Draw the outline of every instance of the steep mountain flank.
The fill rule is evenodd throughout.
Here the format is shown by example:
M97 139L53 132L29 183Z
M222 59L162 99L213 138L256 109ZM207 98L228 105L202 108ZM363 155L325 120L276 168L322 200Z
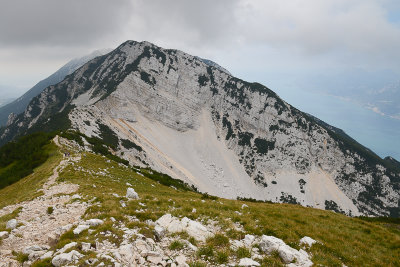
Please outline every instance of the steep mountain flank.
M31 101L24 113L15 118L12 124L0 132L2 144L18 135L39 130L53 130L73 128L87 135L100 137L113 147L113 152L136 165L147 166L194 185L201 190L220 196L234 198L252 198L299 204L355 215L384 215L399 216L400 182L400 173L373 153L333 127L292 107L277 96L273 91L258 83L250 83L234 77L227 72L205 61L179 51L163 49L147 42L127 41L110 53L92 60L56 85L47 88Z

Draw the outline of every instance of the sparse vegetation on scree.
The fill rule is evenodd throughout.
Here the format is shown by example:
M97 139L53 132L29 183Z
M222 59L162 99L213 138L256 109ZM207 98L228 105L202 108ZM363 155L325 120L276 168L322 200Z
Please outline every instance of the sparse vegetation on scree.
M212 221L220 231L203 242L194 240L185 232L176 234L166 233L175 239L167 248L174 252L187 248L187 241L199 248L190 260L190 266L205 266L226 264L232 260L252 256L252 248L239 248L234 250L230 246L231 240L242 240L246 234L258 235L270 235L280 238L293 248L299 249L299 239L305 236L309 236L320 242L307 249L315 266L380 266L400 266L400 233L398 220L385 220L362 218L351 218L337 213L294 205L257 202L253 199L229 200L198 193L183 184L178 184L168 176L146 169L129 167L111 160L105 156L88 152L79 152L70 150L71 156L81 155L81 160L64 168L57 181L78 184L79 188L76 193L83 197L77 201L93 202L84 215L84 219L97 218L105 222L91 231L84 231L77 235L72 233L72 229L62 235L52 249L60 248L71 242L93 242L107 240L117 245L122 241L123 232L114 227L116 223L124 223L128 228L139 229L139 233L156 240L153 226L147 224L148 220L154 221L168 213L179 218L187 217L207 225ZM31 182L29 190L24 191L25 197L34 195L48 177L61 158L60 153L54 153L55 146L51 144L48 149L50 157L31 175L5 188L0 191L0 206L17 203L24 199L17 193L23 184ZM262 266L280 266L284 265L275 252L258 260ZM120 206L128 187L133 187L141 199L126 201L126 207ZM77 249L85 256L78 261L82 264L88 259L93 257L93 252L85 252L78 247ZM49 258L36 263L36 266L49 266ZM0 218L0 228L7 219L17 215L18 210L6 218ZM107 236L99 234L105 232L113 233ZM9 199L8 194L18 195ZM18 258L25 260L22 255L17 254ZM53 213L53 208L48 208L49 213ZM138 219L133 222L130 218Z

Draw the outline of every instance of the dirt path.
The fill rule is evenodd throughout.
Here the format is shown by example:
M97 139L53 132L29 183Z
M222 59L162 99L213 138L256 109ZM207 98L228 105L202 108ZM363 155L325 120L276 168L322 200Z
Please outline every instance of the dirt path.
M77 201L71 202L72 196L68 195L78 191L79 185L63 182L58 184L56 181L63 169L70 164L73 164L80 161L80 156L76 157L64 158L54 170L52 174L40 190L43 191L43 195L32 200L13 205L7 206L0 210L0 216L12 212L17 208L22 207L21 211L17 217L19 227L11 231L9 237L2 240L0 247L0 267L7 263L16 264L11 255L12 250L17 251L23 251L24 248L35 245L43 246L47 246L63 233L71 227L71 225L77 221L79 217L83 215L88 206L88 203ZM48 208L53 206L53 212L49 214ZM59 146L58 138L53 142Z

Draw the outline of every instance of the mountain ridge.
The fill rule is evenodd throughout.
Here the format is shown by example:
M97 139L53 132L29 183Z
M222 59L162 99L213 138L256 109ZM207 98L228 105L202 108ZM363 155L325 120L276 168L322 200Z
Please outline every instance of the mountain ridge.
M25 112L17 117L10 126L2 130L1 139L3 143L15 136L36 128L51 130L73 128L89 136L108 137L114 144L116 154L127 159L133 164L146 164L157 170L198 186L202 190L230 197L251 197L279 202L287 202L328 209L352 215L382 215L399 216L399 195L400 173L385 166L385 162L357 144L337 136L315 120L283 101L270 89L258 83L248 83L178 50L164 49L147 42L127 41L108 54L92 60L56 85L47 88L31 102ZM59 118L66 122L61 128ZM136 145L129 148L128 141ZM164 141L165 137L170 138L171 142Z
M38 95L46 88L51 85L57 84L62 81L65 77L73 72L80 67L85 63L95 57L100 56L112 50L109 49L103 49L94 51L88 55L78 58L73 59L64 65L55 72L48 77L40 81L30 89L21 96L10 102L0 107L0 126L4 126L7 122L11 113L18 114L24 111L27 106L32 99L33 98Z

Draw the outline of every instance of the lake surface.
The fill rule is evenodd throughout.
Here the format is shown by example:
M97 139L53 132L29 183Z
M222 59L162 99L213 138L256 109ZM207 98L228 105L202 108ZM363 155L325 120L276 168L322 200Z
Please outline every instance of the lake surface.
M303 111L311 114L331 125L339 128L343 130L349 135L363 145L369 148L381 157L391 156L400 161L400 121L389 117L378 114L358 104L333 96L309 91L290 88L283 89L273 89L280 97L290 104Z

